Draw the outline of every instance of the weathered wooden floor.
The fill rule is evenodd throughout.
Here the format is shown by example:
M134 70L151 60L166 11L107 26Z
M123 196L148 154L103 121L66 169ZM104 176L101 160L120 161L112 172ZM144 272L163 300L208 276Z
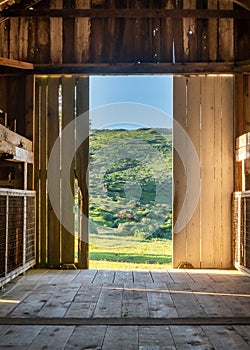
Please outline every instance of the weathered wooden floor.
M133 271L33 270L8 285L0 292L0 349L80 349L125 350L196 349L241 350L250 349L250 277L238 271L198 270L138 271Z

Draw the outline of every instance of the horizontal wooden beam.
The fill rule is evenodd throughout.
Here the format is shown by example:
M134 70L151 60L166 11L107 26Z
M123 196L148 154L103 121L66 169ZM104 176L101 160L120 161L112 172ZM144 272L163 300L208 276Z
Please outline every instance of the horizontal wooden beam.
M36 64L34 72L36 74L130 74L134 73L141 74L190 74L213 73L232 73L235 65L232 62L206 63L148 63L136 62L138 63L124 63L110 64L106 63L94 64Z
M10 161L15 161L22 162L33 163L34 160L33 153L24 149L17 147L10 143L6 141L2 140L0 140L0 158L3 159L7 159Z
M237 62L235 65L234 72L237 73L250 73L250 60L246 60L246 61Z
M0 66L10 67L20 69L33 70L34 68L33 64L31 63L21 61L12 59L4 58L0 57Z
M178 9L107 9L31 9L10 9L2 11L2 16L11 17L58 17L69 18L82 17L105 18L134 18L138 19L143 18L181 18L185 17L194 18L223 18L246 19L250 19L250 15L249 11L241 10L208 10L198 9L194 10Z
M32 152L33 147L32 145L32 141L31 141L24 137L14 132L3 125L0 124L0 141L6 141L14 146L18 147L27 151Z

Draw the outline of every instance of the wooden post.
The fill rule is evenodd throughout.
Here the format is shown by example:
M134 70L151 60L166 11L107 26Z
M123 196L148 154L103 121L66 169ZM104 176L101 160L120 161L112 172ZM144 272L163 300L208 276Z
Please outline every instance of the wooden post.
M231 268L232 262L232 254L231 221L231 197L233 190L233 178L234 142L234 98L233 89L234 85L233 76L224 76L222 79L222 104L221 108L222 124L221 130L222 140L222 170L221 175L222 181L221 190L222 196L221 200L222 220L222 255L221 262L222 260L221 268Z
M201 116L202 120L201 125L201 199L201 268L214 268L214 239L215 241L214 232L214 194L215 196L214 187L214 156L215 152L214 147L214 77L205 76L201 78Z
M195 147L198 157L200 157L200 130L199 126L200 118L200 77L189 77L187 80L187 132L192 141L194 147ZM200 268L201 261L200 250L200 227L199 223L200 219L200 202L198 202L197 206L193 215L187 225L187 261L191 263L194 268ZM187 176L189 176L191 172L193 164L187 163Z
M183 160L185 161L186 154L183 154L183 159L180 159L180 157L175 149L177 143L182 142L182 141L178 136L177 131L175 127L175 123L174 121L173 130L173 181L174 185L173 208L173 226L175 230L175 225L181 210L186 211L186 207L182 209L186 191L186 170L184 167ZM174 79L173 89L174 103L174 119L179 123L182 128L186 129L186 78L183 76L175 76ZM186 244L186 226L181 231L177 232L173 231L173 267L177 267L181 263L186 261L187 257Z
M39 133L39 151L38 155L39 159L39 171L40 175L39 192L39 215L40 249L40 267L47 267L48 257L48 235L47 226L48 222L47 211L47 78L41 78L40 81L41 87L40 85L39 112L39 116L38 114L40 128Z
M34 131L33 144L34 150L33 148L34 154L34 188L36 192L36 198L35 202L36 206L36 248L35 246L36 252L36 260L38 267L41 261L40 248L40 238L41 240L40 233L41 235L40 228L40 165L39 158L40 146L39 148L40 142L39 137L40 137L39 133L40 127L40 100L41 92L40 79L36 78L35 83L35 108Z
M73 211L74 203L74 161L71 165L70 175L70 181L72 194L69 196L64 190L66 178L62 177L61 182L61 190L62 220L64 215L67 219L67 224L70 228L70 232L63 226L61 227L62 233L62 264L74 264L74 243L75 239L74 234L74 215ZM61 166L63 171L64 164L63 159L67 140L63 139L63 131L66 126L75 119L75 79L72 77L66 76L62 78L62 148L61 152L62 162ZM72 137L74 140L75 135L72 133Z
M59 78L49 77L48 80L48 121L47 119L48 127L48 160L53 147L56 140L59 136L59 92L58 94L59 86ZM50 268L56 268L60 266L60 224L59 220L55 214L51 205L51 204L48 198L48 263ZM60 179L58 179L57 183L57 188L54 189L54 196L60 196ZM58 154L57 164L53 164L56 168L60 167L60 154ZM57 200L60 201L60 199Z
M80 221L80 235L78 243L78 247L79 251L78 256L78 267L83 269L87 269L89 265L89 229L88 225L89 209L89 198L87 182L88 180L88 173L87 173L89 158L89 140L87 137L84 141L80 147L77 151L76 156L76 173L80 190L81 196L81 200L80 209L83 215ZM80 77L77 86L77 116L84 114L84 119L83 123L84 133L88 134L89 130L89 116L88 112L89 108L89 77Z

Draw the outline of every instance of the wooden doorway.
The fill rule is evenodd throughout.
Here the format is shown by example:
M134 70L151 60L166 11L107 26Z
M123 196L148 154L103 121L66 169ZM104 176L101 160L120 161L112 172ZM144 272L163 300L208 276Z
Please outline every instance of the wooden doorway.
M177 267L182 262L189 262L196 268L231 268L231 194L233 190L234 90L234 75L197 75L195 76L174 76L174 118L187 134L195 148L199 158L200 166L200 188L199 201L191 217L187 217L186 224L182 229L173 233L173 266ZM58 267L64 264L75 264L75 248L73 235L63 228L52 209L47 192L47 164L51 149L62 129L78 115L88 110L89 104L89 88L88 77L77 76L47 77L36 77L36 118L35 129L36 176L35 181L37 193L37 200L38 262L40 266ZM174 194L173 217L175 223L181 210L188 213L187 204L184 200L186 194L187 178L192 167L188 153L179 154L174 150L173 166L174 186ZM88 146L85 142L84 148L77 153L72 171L72 188L75 178L78 178L81 202L84 214L88 217L88 195L86 183L86 172L88 161ZM88 225L80 220L80 233L77 251L79 258L78 268L88 268ZM63 191L59 188L58 195L62 204L68 203L69 212L75 203L64 197ZM175 135L174 126L174 148L180 140ZM89 129L89 121L86 117L86 128ZM73 226L73 209L70 222ZM62 93L60 103L60 88Z

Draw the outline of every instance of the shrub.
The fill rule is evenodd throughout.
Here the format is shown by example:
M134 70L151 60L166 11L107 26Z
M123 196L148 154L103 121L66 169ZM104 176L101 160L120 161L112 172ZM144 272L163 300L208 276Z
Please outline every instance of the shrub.
M134 234L134 238L135 237L141 240L147 240L153 237L152 236L150 233L139 230L135 230Z
M89 220L89 229L90 235L91 233L94 234L98 234L98 230L97 227L92 220Z

